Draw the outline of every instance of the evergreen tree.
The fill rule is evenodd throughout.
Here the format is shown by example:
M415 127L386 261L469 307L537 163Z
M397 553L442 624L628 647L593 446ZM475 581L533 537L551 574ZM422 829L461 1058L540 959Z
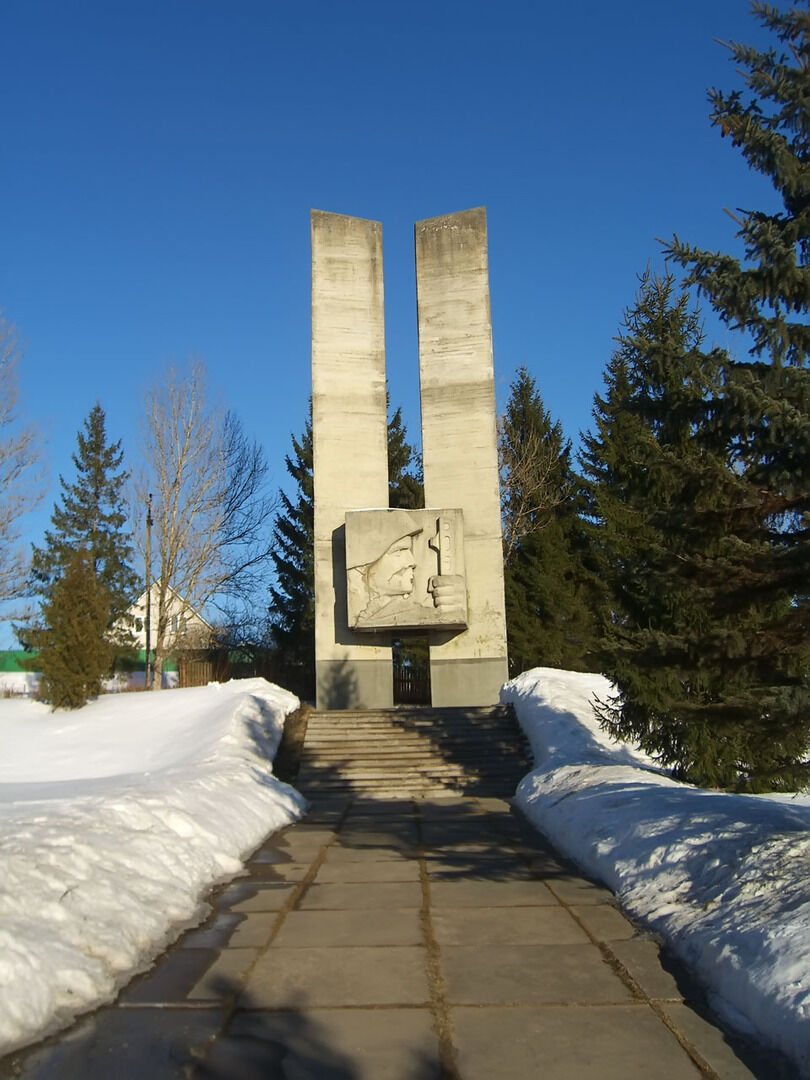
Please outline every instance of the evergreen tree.
M674 279L644 276L636 305L627 314L607 376L608 394L595 400L595 433L583 437L582 467L589 484L595 529L594 558L604 593L601 651L604 671L617 686L618 696L597 709L609 733L634 740L685 778L710 786L768 786L802 753L805 737L772 723L766 737L746 712L754 699L767 700L760 655L762 623L786 610L783 597L776 601L742 589L735 597L738 544L727 530L748 484L716 437L716 414L722 407L726 358L718 351L704 352L699 315L689 308L688 294L674 295Z
M40 650L35 662L42 675L41 694L55 708L79 708L101 691L101 681L111 668L114 650L107 633L110 616L110 595L97 577L94 558L87 549L79 548L68 559L61 574L54 583L42 607L42 624L32 632L32 644Z
M126 525L123 490L129 474L122 468L123 456L120 442L110 443L107 438L104 409L97 402L84 422L84 430L77 433L77 450L72 456L77 478L71 483L60 475L61 497L52 514L50 530L46 531L44 547L33 547L32 576L35 589L47 599L55 585L64 575L76 551L82 548L90 559L95 580L109 595L109 626L116 624L126 613L136 596L140 581L131 566L132 548Z
M387 437L389 488L389 504L390 508L415 509L424 505L424 495L421 460L408 441L406 428L402 418L402 410L399 406L389 418Z
M314 689L314 499L312 421L312 401L303 433L299 438L292 436L293 455L284 457L287 471L295 482L297 491L294 499L280 491L282 509L276 518L274 531L275 549L272 554L276 575L276 585L270 589L270 632L280 664L289 680L296 681L302 694L312 696ZM389 499L391 507L412 508L423 504L420 460L408 442L400 408L388 420Z
M275 547L272 557L276 573L276 585L270 588L271 600L270 606L271 634L281 668L298 686L304 696L312 696L314 685L314 500L312 422L312 401L303 433L299 438L292 436L293 455L285 456L285 465L297 488L296 496L292 499L280 490L282 509L276 518L274 533Z
M500 427L499 449L502 479L502 504L504 532L506 620L510 669L514 674L537 665L582 669L591 643L592 621L586 595L577 486L570 464L571 443L564 438L561 423L552 421L531 375L521 366L511 386L510 395Z
M714 445L729 452L737 480L723 510L726 543L712 579L725 608L748 614L756 634L740 645L748 680L734 699L734 717L763 748L761 763L754 769L755 783L801 781L802 771L796 767L807 745L810 708L810 605L807 598L810 556L810 200L810 12L800 5L784 11L759 1L752 6L757 17L775 35L778 45L765 51L732 43L732 58L743 75L746 92L711 90L712 122L739 148L749 165L771 181L783 205L779 212L737 211L742 258L689 246L675 237L666 253L687 270L686 284L695 285L730 329L745 331L751 344L748 358L729 361L725 367L723 392L716 404L713 428Z

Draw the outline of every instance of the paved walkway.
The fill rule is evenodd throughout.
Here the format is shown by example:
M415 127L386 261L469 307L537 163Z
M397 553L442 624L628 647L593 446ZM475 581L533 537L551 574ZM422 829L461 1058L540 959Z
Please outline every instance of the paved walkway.
M231 1080L286 1078L321 1080L535 1080L599 1080L775 1077L773 1058L768 1071L737 1047L687 1004L685 984L662 966L655 942L637 931L617 910L609 893L579 876L497 799L458 798L432 802L372 802L316 807L304 822L275 835L252 857L247 876L218 891L209 921L182 937L150 972L130 983L115 1006L99 1010L61 1037L5 1061L0 1075L65 1080L92 1078Z

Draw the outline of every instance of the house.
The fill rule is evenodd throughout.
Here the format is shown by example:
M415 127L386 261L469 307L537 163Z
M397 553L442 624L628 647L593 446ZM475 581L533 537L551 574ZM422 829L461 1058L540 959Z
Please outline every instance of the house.
M165 644L172 650L205 649L211 645L215 634L213 626L169 585L168 590L168 621ZM127 612L130 632L134 638L138 649L146 649L147 594L145 590ZM160 586L159 581L154 581L151 587L150 646L153 650L157 643L158 602Z

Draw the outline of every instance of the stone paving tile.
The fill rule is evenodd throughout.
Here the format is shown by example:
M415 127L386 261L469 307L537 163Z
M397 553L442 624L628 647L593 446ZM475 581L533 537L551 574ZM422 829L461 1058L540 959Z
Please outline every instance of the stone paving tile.
M533 880L501 881L484 879L474 880L430 881L430 896L431 906L435 909L470 907L500 908L518 906L557 905L558 902L541 880Z
M434 911L431 918L435 936L440 945L467 945L474 942L480 945L517 945L586 944L590 940L567 911L560 906L512 907L506 914L503 908L463 908Z
M154 968L143 975L136 977L121 993L118 1000L125 1004L148 1004L185 1002L189 992L220 955L216 948L185 949L180 947L159 958Z
M101 1009L83 1019L67 1034L54 1041L17 1055L19 1071L8 1075L24 1075L27 1080L104 1080L121 1077L125 1080L180 1080L188 1075L187 1068L197 1052L223 1024L224 1014L220 1007L156 1009L151 1007L111 1008Z
M421 947L345 947L282 948L274 946L261 956L251 974L239 1003L241 1007L260 1008L300 1008L318 1006L375 1006L428 1004L429 995L425 966L425 950Z
M503 881L514 880L536 880L539 876L522 858L510 853L502 853L483 856L479 855L467 856L456 853L442 853L428 852L425 856L426 871L431 879L442 880L451 880L469 878L481 880Z
M631 996L624 984L603 960L598 949L592 945L468 945L470 946L441 946L441 964L446 979L448 1000L454 1004L559 1003L619 1003L629 1000Z
M360 860L333 862L328 859L320 867L314 881L318 884L336 883L391 882L419 882L420 874L418 859L396 858L376 861Z
M335 835L335 830L331 828L312 826L308 827L304 824L288 827L280 832L273 835L266 846L285 849L293 847L313 847L318 848L333 840Z
M293 911L287 917L274 943L274 947L343 946L421 945L423 940L418 910L413 908L368 911L364 910L327 910Z
M257 850L246 863L248 870L252 870L254 867L267 864L276 865L295 865L296 861L292 857L289 851L272 846L266 846Z
M253 882L258 883L263 882L280 884L286 882L298 883L308 874L316 855L305 861L288 861L272 863L257 862L249 865L250 876Z
M413 807L411 799L402 799L380 800L358 798L352 805L348 820L352 821L359 818L367 817L382 818L413 817Z
M492 1080L503 1077L509 1080L614 1080L627 1080L638 1077L644 1080L699 1080L701 1074L681 1048L672 1034L647 1005L634 1004L627 1006L562 1006L497 1008L452 1008L452 1018L459 1070L463 1080Z
M264 911L278 911L289 901L297 886L293 883L275 883L265 882L257 884L245 881L229 887L217 896L213 905L219 909L225 909L235 912Z
M661 1006L665 1014L686 1037L704 1060L716 1073L721 1080L749 1080L756 1075L767 1076L772 1080L782 1077L787 1078L791 1076L790 1066L771 1055L767 1055L759 1048L736 1045L717 1027L706 1020L687 1004L680 1002L662 1002ZM756 1073L750 1070L744 1059L750 1053Z
M219 954L214 962L189 991L187 997L189 1001L220 1001L233 996L240 992L243 980L249 968L257 958L258 950L254 948L242 948L230 947Z
M654 1000L680 1000L683 996L674 976L661 965L659 945L652 939L643 935L628 940L611 942L610 949L646 994Z
M278 912L254 912L245 914L240 922L233 932L228 943L228 948L260 948L265 946L279 921Z
M284 885L288 882L294 885L306 877L315 858L314 854L311 859L305 862L265 863L254 863L248 870L254 885Z
M431 1017L428 1009L375 1009L296 1010L288 1012L237 1012L226 1034L216 1041L204 1064L194 1075L201 1080L266 1080L277 1077L288 1077L297 1080L440 1080L437 1042L431 1028Z
M241 913L229 912L216 912L213 917L208 919L200 928L189 931L180 938L176 945L181 948L220 948L227 944L237 926L245 918Z
M639 933L636 927L614 906L607 904L598 904L594 905L572 906L571 911L597 940L607 942L631 939Z
M553 852L533 851L527 851L522 854L529 867L535 872L549 877L566 878L571 876L571 867Z
M549 877L548 886L562 902L572 905L597 904L609 903L613 898L613 894L605 888L575 875Z
M349 846L340 845L336 843L329 848L327 856L328 861L333 864L349 862L366 861L379 861L398 858L407 859L418 857L419 852L415 845L407 845L394 842L372 847L356 844Z
M308 889L299 906L300 910L309 909L356 909L419 908L422 904L422 891L419 883L409 882L375 882L373 883L348 883L314 884Z

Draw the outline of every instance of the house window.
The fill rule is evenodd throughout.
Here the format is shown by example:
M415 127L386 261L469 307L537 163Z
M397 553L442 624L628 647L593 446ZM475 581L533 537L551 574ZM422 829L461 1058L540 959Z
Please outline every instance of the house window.
M179 626L179 618L176 614L172 617L171 624L172 632L177 633Z
M136 633L142 633L144 624L142 618L136 617L135 620L135 629Z

